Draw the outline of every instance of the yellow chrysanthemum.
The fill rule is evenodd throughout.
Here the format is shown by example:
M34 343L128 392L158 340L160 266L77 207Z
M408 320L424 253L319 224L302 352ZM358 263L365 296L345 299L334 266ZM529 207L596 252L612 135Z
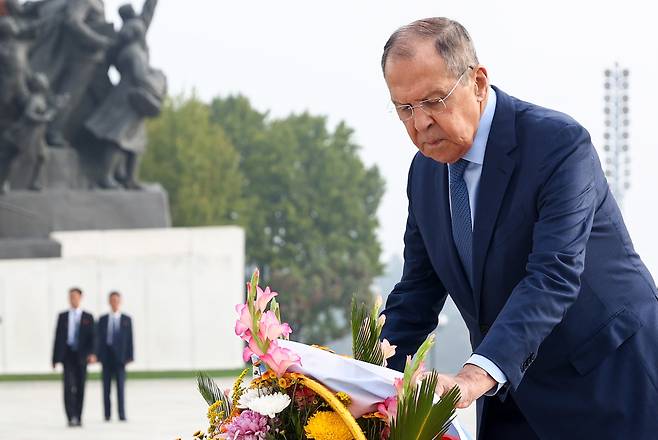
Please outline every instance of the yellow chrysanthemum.
M348 407L351 403L351 399L350 397L347 393L343 392L339 392L335 394L337 398L345 407Z
M353 440L353 437L348 427L337 413L330 411L319 411L312 416L308 421L304 429L307 437L310 439L319 440Z

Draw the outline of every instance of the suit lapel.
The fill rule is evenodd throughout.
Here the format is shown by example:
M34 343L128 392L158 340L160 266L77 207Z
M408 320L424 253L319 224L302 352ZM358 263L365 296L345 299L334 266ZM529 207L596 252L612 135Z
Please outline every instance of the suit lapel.
M485 261L502 202L515 166L514 160L510 158L508 154L516 145L515 126L514 122L515 116L513 104L509 96L495 87L497 98L497 104L487 144L478 193L476 215L473 234L473 261L474 297L476 314L479 318L479 310Z

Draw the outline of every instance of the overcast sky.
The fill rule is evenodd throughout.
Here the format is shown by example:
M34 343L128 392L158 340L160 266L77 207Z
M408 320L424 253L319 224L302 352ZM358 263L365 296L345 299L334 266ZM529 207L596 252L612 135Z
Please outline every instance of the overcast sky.
M274 117L302 111L328 115L332 124L344 119L355 131L364 162L377 165L386 181L386 193L379 212L380 224L379 236L384 248L383 258L403 252L402 238L406 216L406 176L415 148L408 139L402 125L387 113L388 94L379 66L382 46L392 31L413 20L431 16L446 16L464 23L474 39L480 62L488 68L491 82L516 97L571 114L589 130L601 155L603 132L603 70L617 61L630 69L632 184L625 201L625 217L638 251L654 274L658 276L658 242L655 224L658 201L657 150L654 109L658 94L658 43L653 2L627 1L452 1L285 1L226 2L218 0L161 0L149 37L153 65L166 71L172 93L195 90L204 99L232 93L244 93L258 110L270 110ZM106 0L108 19L117 22L116 7L126 1Z

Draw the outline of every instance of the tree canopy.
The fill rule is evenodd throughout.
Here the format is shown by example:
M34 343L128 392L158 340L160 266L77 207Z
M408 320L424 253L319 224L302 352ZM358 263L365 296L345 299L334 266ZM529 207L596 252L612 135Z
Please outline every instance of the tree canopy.
M248 265L261 268L263 283L282 293L279 298L285 320L292 325L294 339L321 344L348 332L351 297L367 300L374 277L381 273L380 246L376 237L377 220L376 213L385 187L377 167L367 167L359 156L353 130L344 121L330 129L326 117L304 113L276 119L253 108L247 98L241 95L216 98L207 104L194 97L180 97L169 102L160 117L149 124L150 144L141 169L143 179L160 182L169 192L174 226L238 224L246 228L246 254Z

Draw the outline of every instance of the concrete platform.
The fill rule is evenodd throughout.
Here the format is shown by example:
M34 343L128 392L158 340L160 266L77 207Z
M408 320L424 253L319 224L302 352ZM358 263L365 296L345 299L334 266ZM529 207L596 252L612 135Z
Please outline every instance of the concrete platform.
M167 193L158 185L153 185L148 190L140 191L110 190L49 190L41 192L20 190L0 195L0 259L33 258L53 258L61 255L59 245L50 239L50 234L55 231L103 230L160 228L170 228L171 223Z

